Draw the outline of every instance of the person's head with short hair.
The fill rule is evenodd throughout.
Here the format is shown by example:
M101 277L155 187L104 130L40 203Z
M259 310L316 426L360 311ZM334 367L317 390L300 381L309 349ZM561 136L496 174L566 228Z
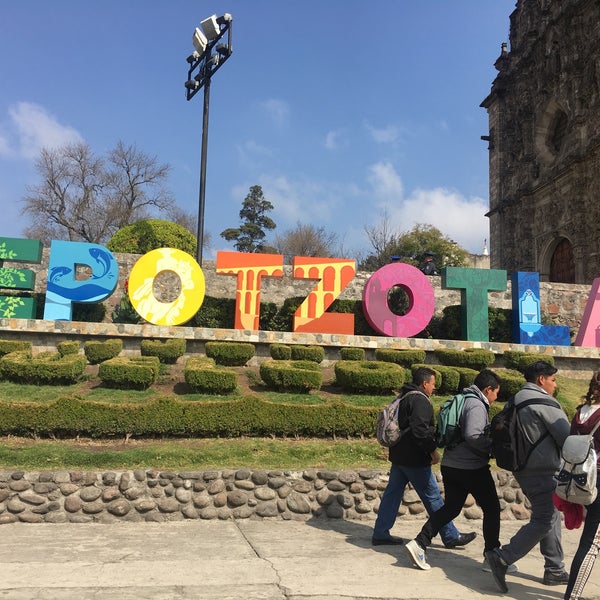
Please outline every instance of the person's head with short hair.
M430 397L435 389L435 372L433 369L426 367L420 367L414 371L413 376L412 382L419 387Z
M497 398L500 388L501 382L496 373L489 369L484 369L476 376L473 383L482 393L490 403L494 402Z
M556 388L556 377L557 369L547 361L540 360L528 365L524 370L524 375L527 382L536 384L550 395L553 395Z

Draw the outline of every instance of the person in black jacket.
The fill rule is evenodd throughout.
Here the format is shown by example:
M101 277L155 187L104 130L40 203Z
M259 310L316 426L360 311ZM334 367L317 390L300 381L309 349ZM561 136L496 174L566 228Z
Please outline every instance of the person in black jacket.
M404 385L400 393L402 397L398 411L398 421L401 429L410 429L401 439L398 444L389 448L389 459L391 463L389 482L382 496L372 537L372 545L404 544L403 538L389 534L396 519L406 486L411 483L430 516L444 505L437 482L431 468L432 464L438 463L440 458L436 445L433 408L429 399L435 388L435 371L426 367L421 367L414 372L412 384ZM440 535L446 548L453 548L466 545L476 537L476 533L460 533L451 521L440 529Z

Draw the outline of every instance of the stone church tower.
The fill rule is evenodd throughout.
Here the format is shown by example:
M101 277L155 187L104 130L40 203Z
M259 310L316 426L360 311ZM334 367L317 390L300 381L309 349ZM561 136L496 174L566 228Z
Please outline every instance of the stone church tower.
M490 207L490 268L539 272L541 280L572 283L589 283L600 274L600 2L596 0L518 0L510 19L510 45L502 44L501 53L495 64L498 74L492 85L491 92L482 104L489 116L489 135L482 138L489 141Z

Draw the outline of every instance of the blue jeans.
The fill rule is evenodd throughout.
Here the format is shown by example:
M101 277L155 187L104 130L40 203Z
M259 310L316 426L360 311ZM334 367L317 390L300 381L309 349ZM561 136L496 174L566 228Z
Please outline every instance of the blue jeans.
M410 467L391 464L389 483L382 496L372 538L379 539L389 539L391 529L394 525L406 486L410 482L423 503L424 507L430 515L444 506L444 502L441 496L437 482L430 467ZM460 534L451 521L441 528L439 532L443 542L446 543L457 538Z

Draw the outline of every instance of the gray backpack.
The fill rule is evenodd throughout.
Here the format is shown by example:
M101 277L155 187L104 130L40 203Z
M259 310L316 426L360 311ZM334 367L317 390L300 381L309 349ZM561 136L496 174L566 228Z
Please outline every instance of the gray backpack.
M583 505L590 505L597 497L597 454L595 450L593 435L600 425L600 420L589 434L578 435L574 434L567 437L561 451L561 468L555 477L557 481L556 494L561 498L570 502Z
M388 448L394 446L399 443L400 440L410 429L407 422L405 428L401 428L398 421L398 416L399 406L402 400L410 394L420 394L426 397L423 393L416 390L411 390L403 396L398 396L390 403L379 412L376 424L376 438L381 445Z

